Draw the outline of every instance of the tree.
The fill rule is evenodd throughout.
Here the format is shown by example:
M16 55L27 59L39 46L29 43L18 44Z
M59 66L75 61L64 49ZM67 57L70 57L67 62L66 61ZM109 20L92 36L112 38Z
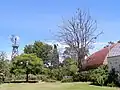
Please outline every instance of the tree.
M108 47L116 43L113 43L115 42L109 41L107 45L104 46L104 48Z
M68 76L72 76L76 73L78 68L77 69L77 65L76 61L70 58L66 58L63 62L63 72L65 77L65 75Z
M57 49L57 45L54 44L53 53L52 51L52 56L51 63L54 68L57 68L59 65L59 54Z
M62 77L69 76L74 76L74 75L77 71L77 65L75 60L74 62L74 60L70 58L66 58L62 63L60 67L60 64L58 68L55 68L49 69L50 71L48 75L50 78L58 80L62 80L64 78Z
M5 78L9 77L10 73L9 72L10 67L8 66L10 66L9 62L6 57L7 57L5 52L1 51L0 54L0 75L2 79L3 82Z
M26 74L26 81L28 81L28 75L31 74L37 74L43 71L42 70L43 63L42 59L38 58L36 55L32 54L21 54L20 56L16 56L12 61L12 65L11 72L15 74L17 74L21 73Z
M26 45L24 48L24 53L29 54L33 53L33 49L34 51L33 46L34 45Z
M69 58L73 59L74 60L78 59L77 58L76 51L73 49L69 47L65 47L65 51L63 53L63 57L64 59Z
M120 40L118 40L117 43L120 43Z
M51 53L52 47L52 46L39 41L35 41L33 45L26 45L24 48L24 53L28 54L35 53L37 56L38 57L42 59L45 65L46 63L48 65L49 61L50 63L50 58L52 58L48 55Z
M85 56L88 54L89 50L92 46L92 45L100 34L102 34L102 32L98 34L95 35L95 31L97 30L97 25L96 20L93 20L89 14L90 13L82 12L79 8L76 13L72 18L73 19L66 21L68 22L63 22L63 24L64 25L60 26L60 31L58 37L59 35L60 40L67 44L71 49L75 50L77 57L77 59L79 71L81 71L83 64L84 59L85 61Z

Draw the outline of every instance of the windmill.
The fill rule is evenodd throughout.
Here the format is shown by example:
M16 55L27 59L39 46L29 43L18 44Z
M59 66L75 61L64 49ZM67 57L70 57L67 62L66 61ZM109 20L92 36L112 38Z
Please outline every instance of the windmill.
M18 50L19 46L18 42L20 38L19 37L19 36L12 35L11 34L10 39L12 43L12 52L11 59L12 59L16 56L18 55Z

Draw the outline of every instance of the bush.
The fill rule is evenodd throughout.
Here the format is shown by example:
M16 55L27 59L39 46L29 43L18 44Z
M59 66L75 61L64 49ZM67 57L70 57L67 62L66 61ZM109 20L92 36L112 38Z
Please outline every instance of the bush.
M36 75L37 80L42 80L42 78L46 75Z
M119 81L119 73L116 73L115 69L112 69L108 76L107 86L113 87L116 86L120 86Z
M37 76L33 75L34 74L29 74L29 80L37 80Z
M26 80L26 75L24 74L25 75L20 75L19 73L19 75L11 77L12 79L17 80ZM28 79L31 80L38 80L36 75L30 74L29 73Z
M46 83L47 82L56 82L56 80L51 79L47 79Z
M57 67L56 69L52 69L48 76L50 76L48 77L54 80L61 80L62 78L62 71L59 67L59 70Z
M3 83L3 78L4 77L0 76L0 84Z
M14 80L25 80L26 79L26 75L20 75L20 74L16 76L13 76Z
M73 81L78 82L80 81L85 82L90 81L90 75L89 71L83 71L79 73L76 73L73 77Z
M41 81L43 81L47 82L48 81L48 77L44 75L42 76L41 77Z
M10 83L12 80L12 78L5 78L4 82L6 82Z
M96 81L93 83L100 86L103 86L105 84L105 80L104 80L103 76L98 76L100 77L96 78Z
M61 81L62 83L69 82L73 82L73 78L63 78Z
M108 70L107 66L103 65L101 66L96 69L91 70L89 71L90 73L90 81L92 81L92 84L99 85L100 86L107 85L108 75Z
M111 87L115 87L116 86L114 82L110 83L108 83L107 86Z
M51 80L48 76L42 75L40 75L38 76L41 81L44 82L56 82L56 80L52 79Z

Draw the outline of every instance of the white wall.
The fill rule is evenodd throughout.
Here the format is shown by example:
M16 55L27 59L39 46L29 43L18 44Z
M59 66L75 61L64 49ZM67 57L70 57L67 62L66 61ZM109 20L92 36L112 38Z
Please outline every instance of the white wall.
M108 60L107 59L108 63L108 70L111 71L113 67L114 68L116 69L114 70L120 72L120 56L112 56L114 57L109 57L107 58Z

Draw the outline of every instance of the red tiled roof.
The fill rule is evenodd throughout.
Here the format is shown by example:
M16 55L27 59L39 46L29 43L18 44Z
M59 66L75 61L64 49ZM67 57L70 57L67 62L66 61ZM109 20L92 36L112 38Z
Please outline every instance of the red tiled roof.
M105 60L107 55L108 55L109 51L109 47L111 49L117 44L113 44L112 46L104 48L96 52L87 58L86 61L85 67L88 68L95 68L101 65L103 65L104 61Z

